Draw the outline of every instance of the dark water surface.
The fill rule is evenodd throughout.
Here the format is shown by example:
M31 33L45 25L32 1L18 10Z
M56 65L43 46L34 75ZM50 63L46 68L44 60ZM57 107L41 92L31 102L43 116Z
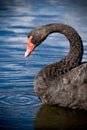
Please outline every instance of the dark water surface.
M69 49L69 44L67 40L63 35L59 34L52 34L38 47L36 49L28 59L25 59L24 56L26 45L28 32L38 26L49 23L55 23L59 22L71 25L73 27L78 31L81 36L83 40L84 46L84 52L83 61L87 61L87 6L87 2L84 0L74 0L69 2L69 0L30 0L1 0L0 3L0 130L30 130L38 129L42 130L48 128L56 129L60 130L67 129L65 130L72 129L87 129L87 112L81 111L69 110L62 108L54 107L43 105L41 101L37 97L34 91L33 82L35 76L40 69L46 65L61 59L68 53Z

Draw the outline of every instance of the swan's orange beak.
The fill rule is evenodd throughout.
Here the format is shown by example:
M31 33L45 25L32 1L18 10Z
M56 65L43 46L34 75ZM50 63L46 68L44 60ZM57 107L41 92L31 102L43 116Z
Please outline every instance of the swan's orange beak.
M32 37L31 35L28 39L27 48L25 54L25 58L27 58L31 53L34 49L35 47L33 43L31 42L32 38Z

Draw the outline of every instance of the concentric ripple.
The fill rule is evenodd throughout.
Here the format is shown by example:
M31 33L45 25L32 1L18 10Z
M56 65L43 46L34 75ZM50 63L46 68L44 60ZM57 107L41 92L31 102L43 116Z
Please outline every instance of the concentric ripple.
M0 97L0 103L3 103L5 105L34 105L39 103L39 101L37 97L35 96L29 95L17 94L13 93L15 94L9 95L9 94L1 96Z

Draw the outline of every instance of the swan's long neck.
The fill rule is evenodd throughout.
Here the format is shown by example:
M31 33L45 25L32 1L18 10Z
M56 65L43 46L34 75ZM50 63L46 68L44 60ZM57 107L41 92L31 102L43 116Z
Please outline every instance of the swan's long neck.
M46 25L46 28L48 35L55 32L58 32L65 35L69 41L70 45L70 50L68 54L65 58L65 59L61 61L64 62L65 62L67 68L68 66L68 69L71 69L79 65L80 64L81 64L82 57L83 53L83 46L81 38L77 32L71 27L67 25L61 24L48 24L50 25Z
M57 32L65 35L69 41L70 45L70 50L67 56L63 59L55 63L49 65L42 69L39 74L41 73L42 75L42 72L44 76L44 72L49 79L50 77L50 80L55 78L58 77L59 77L63 74L64 74L69 71L75 67L76 67L81 64L81 62L83 54L83 46L82 41L78 33L71 27L67 25L61 24L51 24L43 26L36 30L36 31L38 35L40 31L41 36L40 34L41 37L39 42L40 44L49 34Z

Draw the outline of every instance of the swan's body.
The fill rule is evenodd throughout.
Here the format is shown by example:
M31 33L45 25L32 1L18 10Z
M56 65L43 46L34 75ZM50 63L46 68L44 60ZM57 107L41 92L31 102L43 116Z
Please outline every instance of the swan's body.
M81 63L82 58L83 54L83 46L82 41L78 33L71 27L67 25L61 24L48 24L50 25L45 25L38 28L29 33L28 38L28 44L27 50L25 54L25 57L28 57L29 55L34 49L37 46L50 34L54 32L58 32L63 34L66 36L70 43L70 50L68 54L64 59L60 61L49 65L43 68L38 74L35 79L34 84L35 88L35 92L36 92L38 97L44 102L50 105L56 105L71 108L75 109L76 108L83 109L87 110L87 63Z

